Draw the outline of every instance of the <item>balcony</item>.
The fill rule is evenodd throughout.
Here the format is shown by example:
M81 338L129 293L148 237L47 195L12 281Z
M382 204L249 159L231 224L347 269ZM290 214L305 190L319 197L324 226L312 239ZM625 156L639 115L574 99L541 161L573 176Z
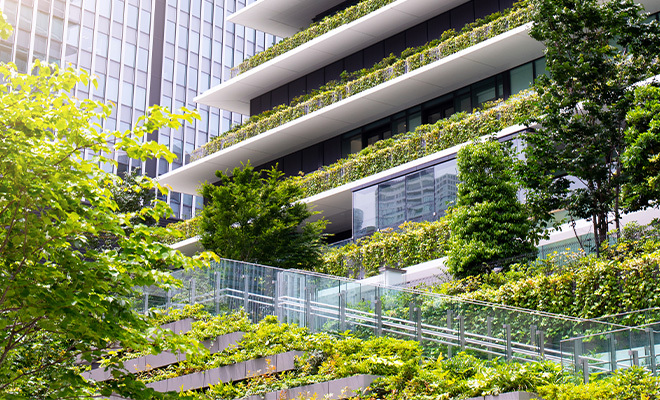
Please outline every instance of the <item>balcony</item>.
M202 104L247 115L250 111L250 100L260 95L338 60L347 55L371 45L383 39L413 26L422 21L452 9L464 1L458 0L429 1L425 0L397 0L360 18L312 39L264 63L252 68L198 96L195 101ZM264 0L260 0L250 7L256 6ZM281 0L272 0L267 3L278 2Z
M252 28L278 36L283 37L290 37L311 24L314 17L322 12L339 4L345 0L328 0L324 1L314 0L259 0L229 16L226 21Z
M327 104L316 100L318 107L301 104L302 109L291 111L293 115L303 115L259 134L258 127L241 128L233 137L223 136L208 144L201 150L202 158L161 177L160 183L171 186L174 190L191 194L196 193L200 184L206 181L215 182L215 170L230 170L249 159L253 165L259 165L360 126L479 80L484 77L493 75L542 56L543 45L528 36L528 29L532 24L528 23L488 39L481 38L476 44L444 57L433 58L432 48L422 57L414 55L385 71L380 71L377 79L368 74L357 82L349 82L338 96L331 92L332 100ZM388 80L383 77L387 72L395 77ZM415 57L425 63L415 66ZM478 29L490 29L491 24Z

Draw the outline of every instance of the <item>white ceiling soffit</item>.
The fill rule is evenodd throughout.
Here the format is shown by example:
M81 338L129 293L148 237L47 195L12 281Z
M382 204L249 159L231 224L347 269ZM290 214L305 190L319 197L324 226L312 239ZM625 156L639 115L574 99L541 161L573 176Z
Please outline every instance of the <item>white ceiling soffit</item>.
M398 0L348 24L342 26L316 38L271 60L222 83L206 91L194 99L198 103L246 115L250 115L250 100L329 64L355 52L365 48L385 38L400 32L465 2L465 0ZM275 3L282 0L260 0L244 9L255 7L261 3Z

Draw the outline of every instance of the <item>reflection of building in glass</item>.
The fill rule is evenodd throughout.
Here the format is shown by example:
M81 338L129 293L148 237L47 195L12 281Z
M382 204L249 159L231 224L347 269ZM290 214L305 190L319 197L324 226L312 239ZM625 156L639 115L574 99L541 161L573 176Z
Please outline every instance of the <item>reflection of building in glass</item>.
M98 78L98 88L78 87L74 94L79 98L89 98L116 104L111 116L105 123L105 129L128 129L145 111L149 105L158 104L174 110L184 106L199 110L202 119L177 130L165 129L151 135L149 139L167 145L178 157L171 165L163 159L144 162L130 158L121 151L113 155L118 165L105 165L105 170L120 174L130 169L138 168L153 177L175 170L187 163L190 152L245 118L241 114L197 104L192 99L228 77L230 68L244 59L271 46L275 41L275 37L225 21L225 17L246 6L244 0L0 0L0 7L15 30L8 40L0 40L0 62L14 61L21 72L26 72L33 59L39 59L65 66L70 65L93 73ZM174 192L169 199L176 217L188 219L202 206L201 197Z
M459 181L457 174L444 174L436 178L435 182L436 208L438 211L438 217L442 217L446 211L455 201L457 197L457 188Z
M432 221L444 215L447 207L456 200L458 180L456 166L456 161L452 159L443 163L387 180L376 185L353 192L353 234L356 238L368 235L377 230L388 228L395 228L407 221ZM368 212L370 216L376 214L374 218L370 218L367 224L364 216Z

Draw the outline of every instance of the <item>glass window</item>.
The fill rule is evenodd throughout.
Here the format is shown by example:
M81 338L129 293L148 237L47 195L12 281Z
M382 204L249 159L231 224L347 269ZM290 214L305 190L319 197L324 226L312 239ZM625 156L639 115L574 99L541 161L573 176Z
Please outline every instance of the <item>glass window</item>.
M457 197L458 173L456 164L456 160L451 160L438 165L434 167L435 181L435 203L436 217L439 218L445 215L446 210L455 202Z
M137 68L142 71L147 71L148 69L148 50L143 48L138 48L138 53Z
M534 78L533 73L533 63L528 63L513 69L510 71L511 93L512 95L529 88Z
M150 29L151 15L151 13L146 11L142 11L142 13L140 16L140 31L144 33L149 33Z
M133 103L133 85L127 82L123 82L122 93L122 101L123 105L130 107L132 107Z
M342 136L342 158L347 156L350 154L356 153L362 150L362 135L360 131L350 132Z
M48 36L48 30L49 22L50 18L48 13L39 10L37 13L36 33L40 35L47 36Z
M97 36L97 45L96 54L105 57L109 56L108 55L108 42L109 38L107 34L102 33L98 33Z
M489 78L473 85L472 89L473 95L472 107L477 108L481 107L484 103L498 99L497 98L496 82L495 78Z
M353 227L354 237L363 237L371 234L377 230L376 224L377 214L377 186L373 186L353 193Z
M546 75L548 74L546 68L546 61L545 57L542 58L535 61L534 60L535 78L541 75Z
M406 190L405 177L401 177L380 184L378 188L378 229L391 228L396 228L405 221L406 217L406 198L405 200Z
M435 190L434 189L434 170L432 167L406 176L406 221L417 221L432 220L435 214L434 199Z
M124 1L122 0L115 0L113 4L113 19L118 22L123 24L124 18L123 20L124 6Z
M129 5L127 11L127 23L129 27L136 29L138 28L138 20L139 12L138 8L132 5Z
M111 17L111 2L106 0L107 1L100 1L99 4L99 14L102 16L109 18Z
M122 47L121 40L117 38L113 37L112 36L110 43L110 52L109 56L111 60L118 62L120 62L121 56L121 51Z
M72 46L77 46L78 44L80 29L80 25L73 23L69 23L67 27L67 43Z
M117 79L113 77L109 77L107 80L107 91L106 95L107 99L116 103L118 100L118 95L119 83L118 79Z
M132 44L126 43L124 45L124 61L125 65L135 68L136 52L136 46Z

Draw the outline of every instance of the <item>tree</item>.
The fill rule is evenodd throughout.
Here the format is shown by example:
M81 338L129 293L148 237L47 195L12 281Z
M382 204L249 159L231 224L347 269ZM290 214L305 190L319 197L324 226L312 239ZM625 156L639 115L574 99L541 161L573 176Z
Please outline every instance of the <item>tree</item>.
M622 194L623 204L627 210L633 211L644 209L650 206L657 206L660 198L660 88L653 86L643 86L636 88L634 94L634 106L628 113L626 117L628 128L625 133L626 148L622 156L622 161L624 173L624 180Z
M256 171L249 163L242 168L234 168L231 178L221 171L217 171L216 175L220 180L219 185L203 184L201 192L207 202L201 216L201 242L205 249L216 252L220 257L287 268L311 269L321 262L322 234L327 222L323 219L312 222L303 222L316 213L309 211L306 204L294 201L302 196L302 189L291 182L282 180L283 173L274 168L266 171Z
M458 196L456 205L450 212L449 223L451 235L447 264L449 272L459 278L486 272L492 269L487 263L527 254L535 252L536 231L527 209L517 198L518 187L515 180L513 167L516 162L509 148L493 139L488 141L469 144L460 149L457 156L459 175Z
M540 77L535 86L539 94L540 106L546 113L536 120L543 126L538 131L527 134L525 184L529 188L528 201L541 213L547 215L551 210L567 209L571 219L584 218L592 221L597 248L606 239L608 230L608 214L613 211L617 230L619 230L620 208L619 204L622 173L621 156L624 150L625 115L630 106L629 88L649 74L655 67L660 36L657 22L647 23L642 8L631 0L612 1L586 0L539 0L535 6L535 22L530 35L546 45L546 60L549 76Z
M0 326L0 398L66 398L117 394L135 399L165 397L144 386L131 375L118 372L116 381L88 382L80 374L80 361L90 363L118 346L139 350L150 349L150 340L158 347L161 338L168 333L149 329L144 317L135 311L131 299L138 295L135 288L156 285L167 289L178 283L167 272L172 268L189 268L201 265L201 261L188 258L159 242L156 237L170 232L168 228L148 227L139 221L143 218L156 220L172 212L162 201L134 212L121 212L111 190L114 178L99 166L111 161L112 151L124 151L132 158L163 157L171 161L175 156L162 146L141 139L148 133L162 127L179 128L181 120L191 120L193 114L173 115L163 108L153 106L132 131L110 132L103 130L99 122L110 115L111 107L91 100L78 100L69 96L75 86L90 82L87 74L36 62L32 74L19 74L14 65L0 65L0 227ZM116 247L96 250L89 244L96 238L108 235L116 237ZM114 357L111 365L120 368L119 357ZM84 157L85 151L95 157Z

